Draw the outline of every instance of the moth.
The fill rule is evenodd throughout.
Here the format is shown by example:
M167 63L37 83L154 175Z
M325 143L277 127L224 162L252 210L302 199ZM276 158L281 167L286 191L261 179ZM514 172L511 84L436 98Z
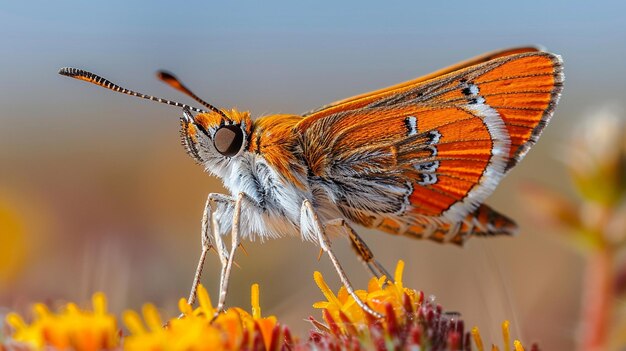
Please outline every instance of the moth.
M212 248L216 250L222 264L218 310L223 310L236 250L244 239L296 236L318 245L330 258L344 286L365 311L377 317L381 316L358 297L331 246L330 235L345 236L373 275L391 277L354 229L355 225L388 233L461 245L472 236L512 235L517 228L514 222L483 203L504 176L521 161L537 140L554 112L563 85L562 62L560 56L532 47L522 47L488 53L420 78L379 90L338 101L302 115L270 115L253 120L248 112L217 108L198 97L173 75L163 71L157 73L160 79L200 103L201 108L128 90L90 72L73 68L61 68L60 74L79 79L122 93L180 107L182 142L190 156L208 172L222 179L230 194L209 193L204 209L201 234L202 250L188 302L193 304L207 253ZM232 235L230 249L223 241L228 232Z

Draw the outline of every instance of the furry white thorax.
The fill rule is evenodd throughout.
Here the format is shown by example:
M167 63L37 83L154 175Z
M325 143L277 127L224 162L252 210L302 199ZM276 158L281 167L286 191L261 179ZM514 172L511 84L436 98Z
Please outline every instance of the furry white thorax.
M306 185L304 189L299 188L270 167L262 156L245 150L241 155L230 158L225 158L216 166L213 162L205 167L207 171L221 178L225 186L235 199L240 192L246 195L242 204L240 219L240 235L242 239L255 240L258 236L261 240L292 236L301 236L303 240L316 241L315 236L312 231L313 226L309 219L301 218L301 208L305 199L317 205L319 209L318 216L322 223L328 220L341 217L340 213L335 204L326 199L314 199L305 178L300 180ZM218 222L221 235L230 234L234 209L232 205L228 206L217 204L214 210L214 215ZM300 229L301 223L306 228L301 233Z

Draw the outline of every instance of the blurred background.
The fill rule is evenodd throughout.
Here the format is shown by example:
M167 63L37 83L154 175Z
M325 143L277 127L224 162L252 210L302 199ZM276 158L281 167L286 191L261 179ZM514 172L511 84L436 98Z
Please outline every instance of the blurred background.
M220 181L209 176L187 156L179 141L179 109L128 97L57 75L59 67L71 66L88 69L130 89L185 102L190 100L154 79L157 68L172 71L200 96L218 106L250 110L254 116L277 113L301 113L338 99L391 85L495 49L537 43L564 57L566 81L564 93L553 120L538 143L487 202L520 223L519 237L470 241L464 249L362 230L364 239L390 270L399 258L406 261L405 284L433 295L448 310L461 311L468 325L478 325L486 340L500 340L500 321L510 318L514 335L527 343L538 341L544 350L572 349L577 337L584 258L539 221L532 220L520 195L526 184L537 184L575 199L563 159L571 130L607 106L618 111L626 96L626 27L624 2L588 1L451 2L280 2L240 1L227 3L150 1L64 2L32 1L0 3L0 235L0 307L5 310L26 311L32 301L87 301L94 291L106 291L112 310L136 309L149 300L162 307L165 315L175 315L177 299L187 295L200 251L200 220L207 193L223 191ZM301 334L310 328L306 316L320 314L310 306L323 297L312 280L313 270L322 271L334 290L340 286L328 258L317 261L318 249L296 238L244 244L250 256L240 255L232 279L228 305L249 306L250 283L260 282L263 314L274 314ZM369 277L344 240L334 244L355 286L364 288ZM219 259L212 253L207 261L203 282L217 299Z

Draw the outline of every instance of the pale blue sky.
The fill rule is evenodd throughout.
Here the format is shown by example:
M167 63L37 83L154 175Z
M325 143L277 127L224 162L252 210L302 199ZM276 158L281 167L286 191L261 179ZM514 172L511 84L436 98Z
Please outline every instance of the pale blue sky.
M71 1L62 2L31 1L27 2L6 2L0 5L0 27L4 49L0 59L0 74L5 82L0 89L2 102L22 101L26 88L37 101L60 97L55 89L69 86L52 75L59 66L72 65L83 67L148 90L169 93L154 84L152 73L161 67L173 70L199 90L214 95L218 105L236 105L265 112L300 112L333 99L411 78L465 58L498 48L528 44L541 44L565 57L568 89L573 94L582 94L579 88L625 87L626 73L622 60L626 53L626 22L622 19L626 9L625 2L558 1L482 2L478 1L412 2L350 1L345 2L293 1L179 2L154 1L148 2L118 1L97 2Z

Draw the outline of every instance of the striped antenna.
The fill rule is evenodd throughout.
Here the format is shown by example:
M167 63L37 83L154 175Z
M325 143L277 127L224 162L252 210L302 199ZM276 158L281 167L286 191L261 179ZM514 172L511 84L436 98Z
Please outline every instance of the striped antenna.
M90 72L74 68L65 67L60 69L59 74L70 77L89 82L111 90L125 94L150 100L174 106L185 108L198 113L205 113L208 111L174 101L140 93L124 88L113 83L108 80Z
M225 117L226 117L224 113L220 110L202 99L195 94L188 88L175 76L171 73L160 69L157 73L157 78L164 82L173 88L187 95L199 103L213 111Z

